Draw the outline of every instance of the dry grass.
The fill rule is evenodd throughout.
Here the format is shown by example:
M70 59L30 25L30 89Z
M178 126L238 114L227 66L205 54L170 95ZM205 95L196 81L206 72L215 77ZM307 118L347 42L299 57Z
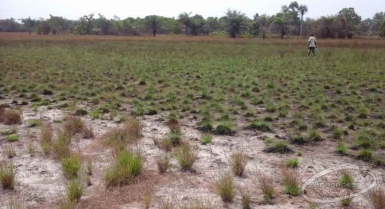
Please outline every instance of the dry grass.
M231 159L230 162L232 170L234 175L239 176L243 176L245 168L248 162L248 156L242 151L237 151L239 152L235 152L231 155Z
M70 145L72 140L71 137L72 137L71 133L68 132L63 130L58 130L56 135L56 140L52 142L52 149L56 159L61 159L67 157L69 157L71 153L70 149Z
M374 189L369 192L369 199L374 209L384 209L385 207L385 191L378 188L376 189Z
M184 144L178 149L177 149L175 154L182 171L193 171L193 169L192 167L194 163L197 159L197 151L193 148L187 143L185 144Z
M225 173L227 174L222 174L219 178L216 183L216 187L217 191L221 198L223 202L233 202L233 200L235 196L235 184L233 178L233 176L229 173Z
M171 165L170 163L170 159L169 155L165 154L167 155L159 156L157 158L157 165L159 173L163 174L167 172L169 169Z
M5 152L7 157L11 159L12 158L16 156L16 154L15 147L11 145L5 145L4 148L4 152Z
M20 112L13 110L1 108L0 111L0 122L4 123L6 125L17 125L21 124L22 121Z
M64 131L71 135L72 136L78 133L81 133L85 127L85 125L83 121L82 121L80 117L72 116L67 116L65 119L63 126L64 126Z
M257 175L257 180L259 184L259 187L262 192L264 196L264 199L267 204L270 204L272 200L275 196L274 182L272 178L268 178L265 174L260 173L258 174Z
M304 38L293 38L287 39L271 38L263 40L259 38L242 38L232 39L227 37L215 36L196 36L174 35L158 35L155 37L145 35L141 36L122 36L86 35L82 36L78 35L66 35L44 36L35 34L31 35L27 33L0 33L0 44L17 44L21 42L28 42L33 41L41 42L41 44L49 44L53 42L72 44L74 42L85 42L116 41L149 41L172 42L209 42L232 43L241 43L248 44L252 43L259 44L275 44L295 46L302 46L307 40ZM322 47L343 47L366 48L377 48L385 46L385 40L377 39L354 39L350 40L346 39L322 39Z
M0 182L2 186L3 189L6 189L13 190L15 185L15 178L16 172L15 174L14 166L11 164L3 164L5 165L0 165Z
M92 126L88 125L90 126L84 126L83 131L83 138L87 139L91 139L95 137Z
M47 154L49 153L51 148L53 136L53 128L51 123L43 123L43 124L40 129L41 129L41 136L40 145L44 153Z
M301 191L300 185L300 181L298 176L294 171L287 168L281 168L282 181L284 186L284 191L285 193L293 196L297 196L300 195Z
M121 151L125 149L127 145L131 143L140 139L142 135L142 126L140 121L136 119L131 119L125 123L122 127L112 129L102 136L103 140L103 144L109 146L113 146L116 150L117 151Z

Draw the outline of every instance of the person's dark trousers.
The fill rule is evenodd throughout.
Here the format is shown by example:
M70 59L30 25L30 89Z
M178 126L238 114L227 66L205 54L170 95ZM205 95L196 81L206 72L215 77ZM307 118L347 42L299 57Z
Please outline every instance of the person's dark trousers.
M310 53L313 53L314 57L316 53L315 54L315 49L317 48L313 47L309 47L308 55L309 57Z

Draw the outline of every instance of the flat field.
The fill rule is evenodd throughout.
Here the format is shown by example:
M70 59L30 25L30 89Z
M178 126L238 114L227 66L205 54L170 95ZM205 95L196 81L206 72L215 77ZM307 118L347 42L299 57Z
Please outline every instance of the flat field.
M331 166L346 163L354 163L376 175L378 188L384 187L385 158L385 40L319 40L319 51L315 57L307 55L306 39L271 40L247 39L232 40L227 38L166 36L154 37L45 36L19 34L0 34L0 114L0 132L0 159L4 168L12 164L16 174L14 190L0 190L0 200L4 205L18 202L29 208L77 207L82 208L145 208L145 203L151 198L151 208L166 208L167 204L179 208L241 208L249 195L252 208L340 208L341 202L314 205L305 200L302 194L289 189L284 177L292 171L298 178L299 187L313 175ZM123 153L142 158L142 172L117 183L107 176ZM235 189L232 201L225 203L218 183L227 172L232 173ZM79 156L83 168L72 179L66 175L64 161ZM320 200L328 195L341 196L341 194L359 192L358 188L328 188L314 193ZM81 198L69 199L69 187L75 180L85 182L91 181L92 185L83 185ZM369 195L353 198L350 208L372 207ZM261 175L275 189L274 198L267 198L262 186ZM190 153L190 158L196 158L192 168L185 168L181 159L187 156L180 153ZM159 160L170 161L170 168L163 175L158 172ZM245 163L245 171L239 178L233 168ZM13 124L8 117L12 113L20 113L21 119ZM93 176L84 174L89 161L93 161ZM47 126L53 132L50 141L44 142ZM351 171L350 175L356 180L365 178L360 173ZM65 143L60 145L63 132L71 132ZM140 137L133 137L133 129L137 124ZM82 126L81 131L73 131L75 125ZM12 148L16 155L8 158ZM332 181L337 174L325 178ZM287 159L299 162L294 166ZM60 148L68 151L58 155ZM123 135L129 135L127 141Z

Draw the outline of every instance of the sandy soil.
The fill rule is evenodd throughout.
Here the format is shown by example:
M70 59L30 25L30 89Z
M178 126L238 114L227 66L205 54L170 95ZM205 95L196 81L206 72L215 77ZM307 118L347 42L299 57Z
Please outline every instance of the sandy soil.
M153 199L151 208L159 208L167 202L173 202L176 208L198 202L204 202L216 208L241 208L241 192L237 192L234 203L224 204L217 193L214 184L217 177L230 169L229 160L232 151L243 150L249 158L245 176L235 178L238 190L243 192L247 191L251 194L253 202L252 208L273 209L286 209L309 208L309 204L302 196L294 197L284 194L279 167L283 161L296 155L267 154L262 151L267 146L263 140L266 136L285 138L285 133L262 133L257 131L239 130L235 136L214 136L212 143L205 146L200 144L199 140L202 134L194 128L196 121L190 118L186 118L181 121L183 138L191 143L198 151L198 159L194 166L195 172L181 172L175 159L172 160L172 168L169 173L162 175L157 173L156 158L163 153L154 143L153 139L165 136L169 131L163 119L165 115L160 114L153 116L146 116L141 118L143 125L143 138L133 147L140 148L145 158L143 178L136 184L111 191L106 190L103 180L103 176L106 169L112 163L112 150L100 144L100 136L110 129L119 125L112 121L102 120L93 120L87 116L82 118L86 124L92 126L96 137L92 139L84 139L77 135L71 145L72 151L81 153L84 158L92 158L94 165L94 173L91 178L93 185L86 188L80 204L82 208L121 208L127 209L144 207L142 199L145 190L151 191ZM27 120L36 119L53 122L62 120L67 113L60 110L41 107L36 111L29 109L23 109L23 124L16 126L0 125L0 131L15 128L20 137L19 142L9 143L4 136L0 136L0 162L12 162L16 169L16 186L14 191L0 190L0 208L7 206L9 201L16 198L22 201L27 208L54 208L65 194L65 187L66 181L63 175L60 162L51 156L45 156L39 146L40 128L28 128ZM303 156L299 157L300 166L296 171L301 179L302 183L315 174L332 166L347 163L353 163L359 165L361 170L373 172L377 178L377 185L383 186L385 182L385 173L383 168L376 168L364 162L356 160L350 157L343 157L334 153L335 144L328 139L315 145L303 146L295 146L294 149L303 151ZM273 178L277 196L274 200L272 205L265 205L255 177L258 172L262 172ZM351 208L371 208L365 195L354 199ZM9 160L3 148L7 145L13 145L16 150L16 156ZM319 208L340 208L340 203L319 205ZM28 147L31 142L37 150L33 155L28 153ZM353 173L355 179L364 181L362 172ZM335 178L335 174L325 176L326 180ZM334 190L328 193L332 196L340 191ZM61 123L53 123L56 128L60 127ZM103 202L108 203L104 207Z

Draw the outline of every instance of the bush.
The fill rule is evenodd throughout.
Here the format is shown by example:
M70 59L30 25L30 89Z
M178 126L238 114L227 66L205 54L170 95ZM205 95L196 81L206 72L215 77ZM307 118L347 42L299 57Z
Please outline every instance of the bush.
M272 143L272 145L264 150L264 152L269 153L279 153L281 154L294 153L294 151L293 149L289 147L287 143L282 141L278 141L280 142L276 142Z
M230 173L220 176L216 183L216 187L217 191L221 198L223 202L233 202L233 201L235 194L235 185L233 179L233 177Z
M105 175L105 180L107 185L107 189L108 187L117 186L122 186L130 183L133 178L141 174L142 170L143 163L142 156L139 154L135 154L129 151L120 151L122 152L118 153L114 160L114 165L108 169Z
M194 163L197 159L197 152L188 144L183 144L176 152L176 157L180 166L183 171L192 171L192 167Z
M301 189L299 185L299 180L297 174L290 170L286 169L282 169L282 175L283 179L284 191L285 193L293 196L297 196L300 195L301 191Z
M248 162L248 158L246 154L244 154L241 150L240 152L236 152L231 155L231 162L230 162L232 170L234 175L238 176L242 176L244 172L244 170Z
M81 160L79 156L73 155L73 156L62 158L61 163L62 161L62 169L66 178L68 179L72 179L78 177L79 171L81 167Z
M8 189L12 190L14 189L15 181L15 176L16 174L14 168L12 164L8 165L6 164L4 165L0 165L0 183L2 184L2 188L4 189Z
M285 163L286 167L293 168L297 168L299 164L299 163L298 159L294 158L290 159L289 159L285 161Z
M271 131L270 124L264 121L254 121L256 122L252 122L248 127L249 129L262 131L263 132L267 132Z

